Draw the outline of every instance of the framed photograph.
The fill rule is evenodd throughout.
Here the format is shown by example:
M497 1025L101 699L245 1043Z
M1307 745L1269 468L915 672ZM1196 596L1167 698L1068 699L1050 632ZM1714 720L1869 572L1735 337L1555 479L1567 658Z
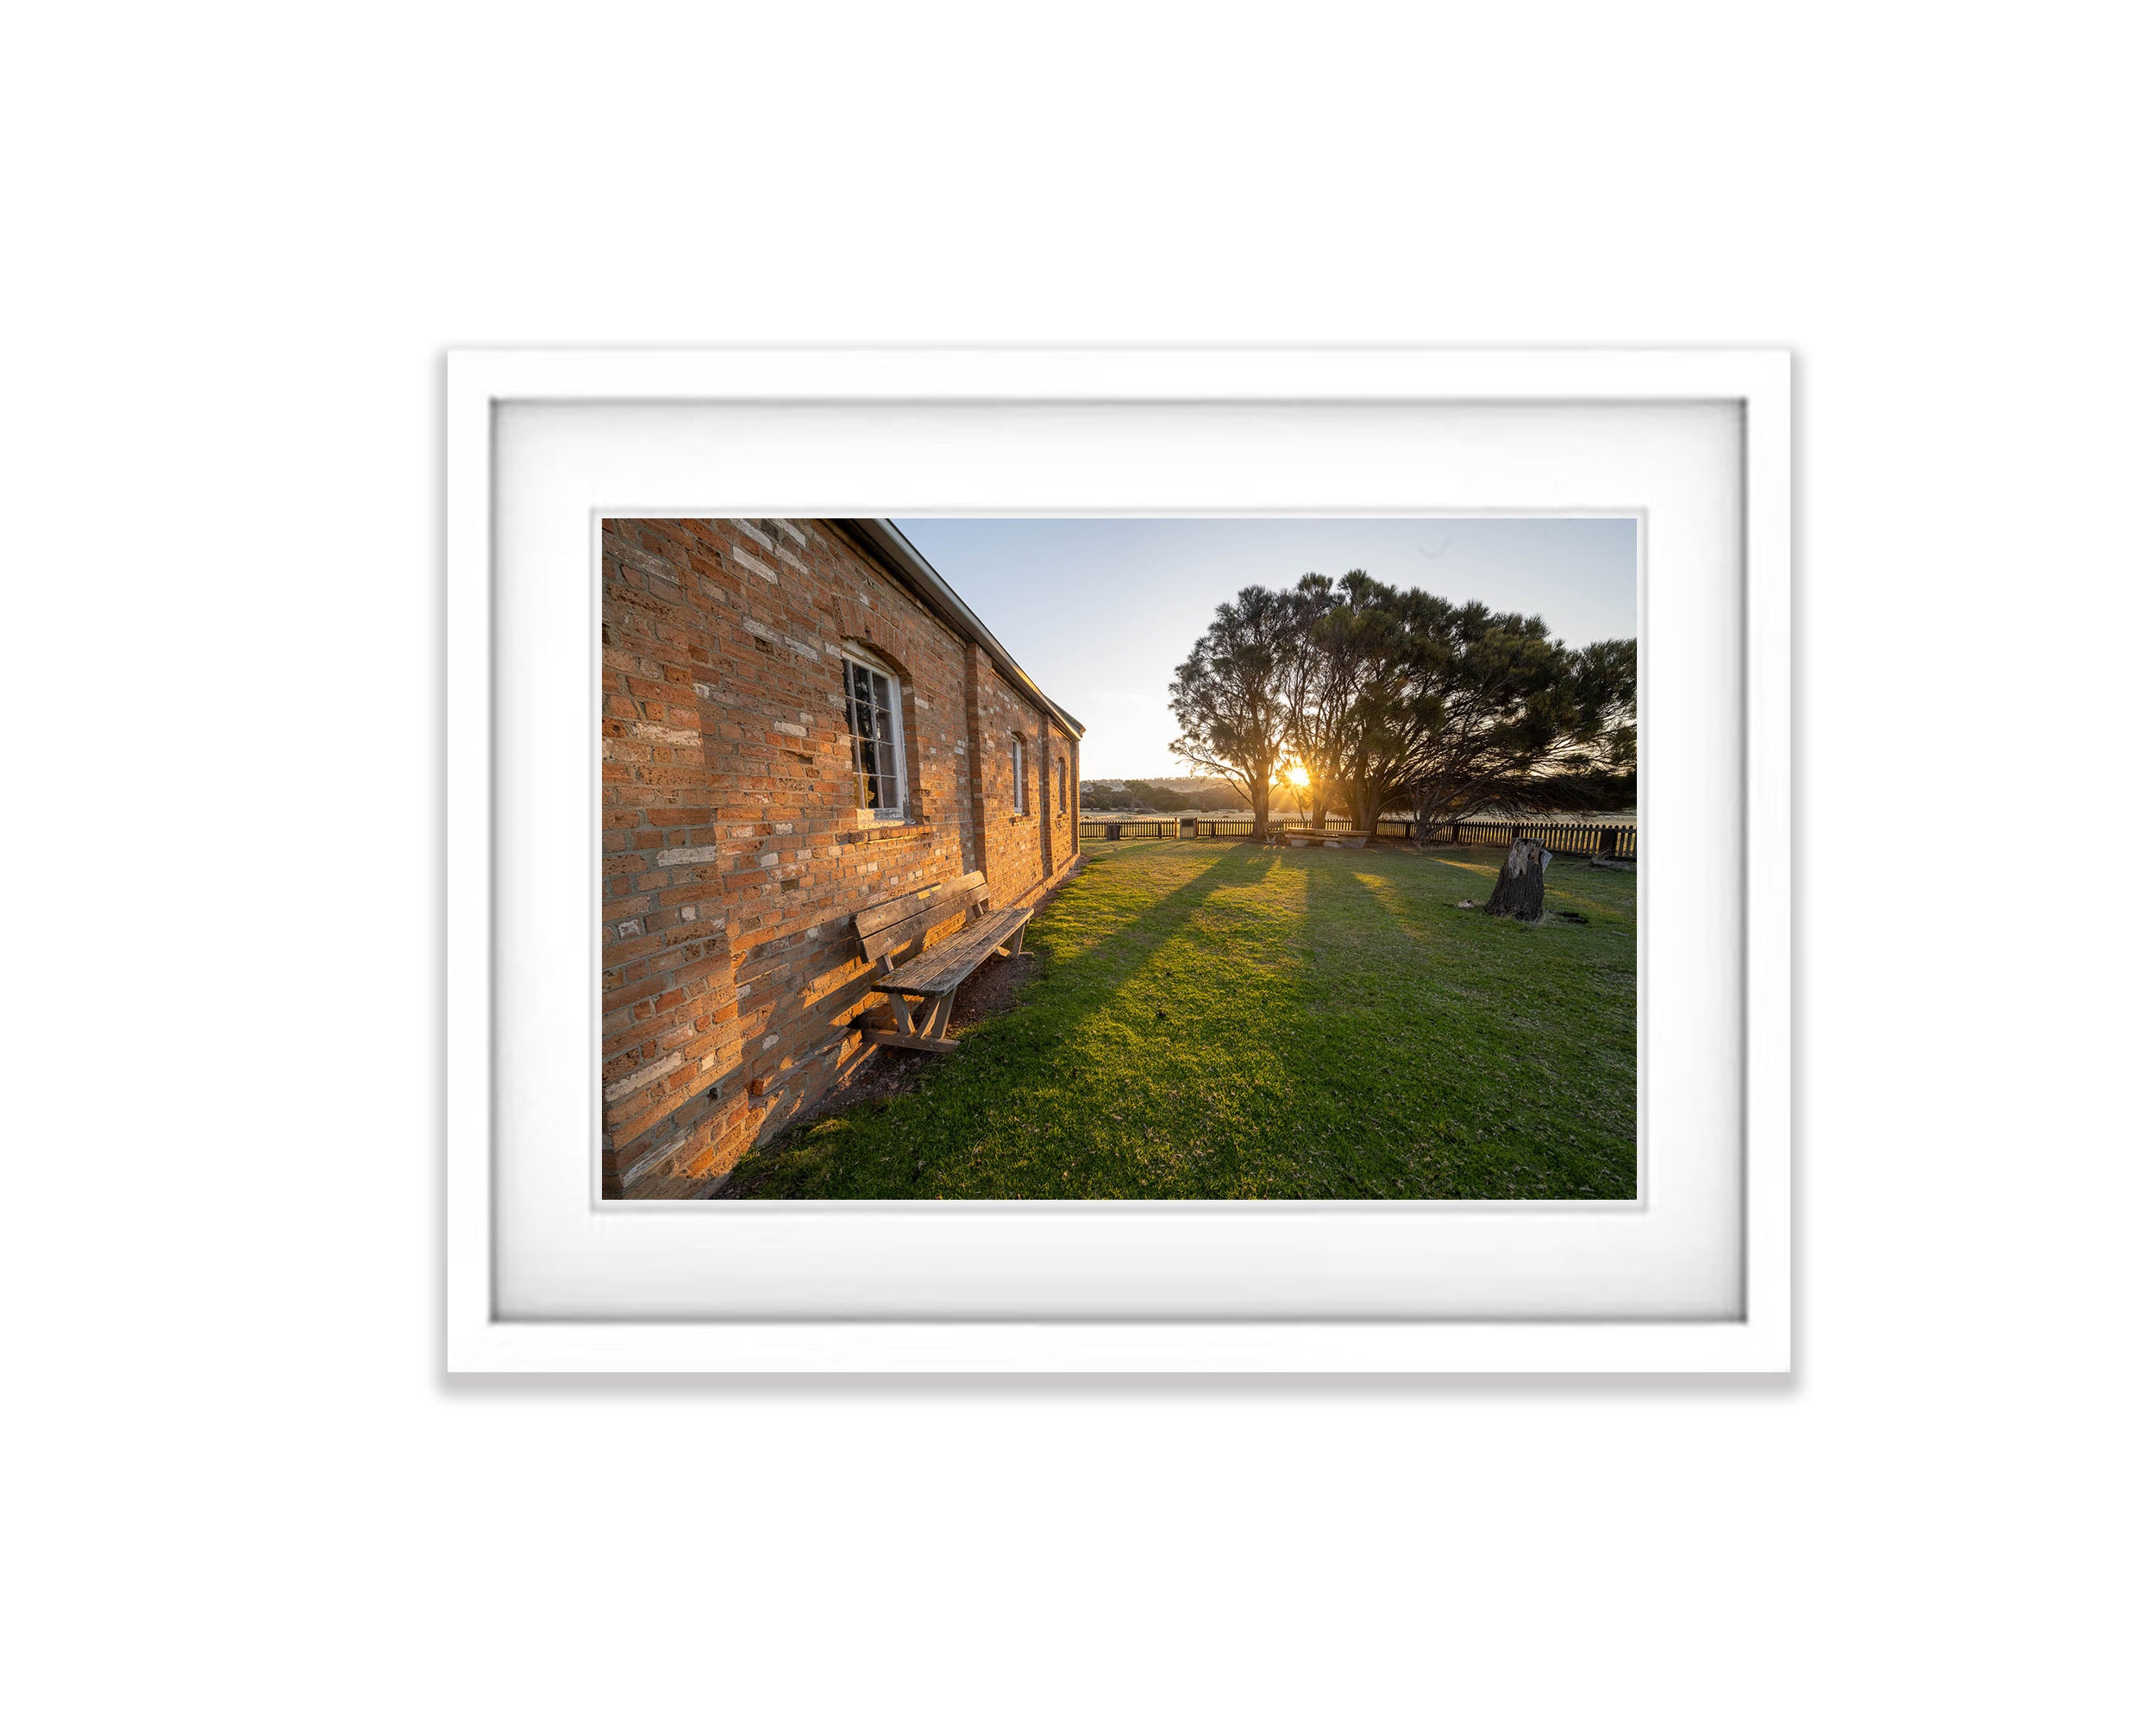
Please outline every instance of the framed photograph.
M1789 361L1780 353L1338 351L456 352L448 357L448 1365L457 1371L1783 1371L1789 1369Z

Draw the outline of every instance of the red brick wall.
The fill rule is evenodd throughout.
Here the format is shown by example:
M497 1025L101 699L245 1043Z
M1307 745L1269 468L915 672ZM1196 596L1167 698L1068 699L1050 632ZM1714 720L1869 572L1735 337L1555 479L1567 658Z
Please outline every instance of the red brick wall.
M872 999L849 919L862 906L980 867L998 906L1034 899L1075 856L1077 745L1001 677L984 652L945 627L826 522L619 520L604 523L602 713L604 1176L607 1195L687 1196L873 1051L848 1026ZM905 823L880 823L855 807L840 657L846 644L863 645L901 673L909 812ZM1028 737L1029 811L1013 819L1009 743L1014 730ZM1056 759L1067 773L1064 812L1054 809Z
M974 789L981 833L980 850L992 886L1000 879L1037 878L1058 872L1076 852L1075 746L1069 737L1001 679L984 652L968 643L975 744ZM1013 783L1017 766L1012 747L1013 737L1023 737L1028 792L1025 813L1018 813ZM1066 774L1063 810L1059 817L1056 805L1056 762L1062 761Z

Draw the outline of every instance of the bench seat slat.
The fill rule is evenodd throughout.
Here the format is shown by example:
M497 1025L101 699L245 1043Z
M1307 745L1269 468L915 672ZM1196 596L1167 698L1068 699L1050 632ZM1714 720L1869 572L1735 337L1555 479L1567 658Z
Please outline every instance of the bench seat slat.
M1029 906L987 914L970 925L964 932L946 940L887 975L873 979L871 987L886 992L935 998L951 993L997 949L1006 944L1031 919L1034 911Z

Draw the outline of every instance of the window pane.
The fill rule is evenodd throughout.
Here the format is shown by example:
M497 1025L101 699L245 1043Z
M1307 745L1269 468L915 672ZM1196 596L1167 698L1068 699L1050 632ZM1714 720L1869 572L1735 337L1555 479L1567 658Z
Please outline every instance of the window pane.
M904 797L899 754L898 695L891 678L850 660L844 666L843 681L847 699L850 766L856 778L857 806L874 811L880 819L902 819Z
M874 689L870 673L860 664L848 662L843 667L842 680L846 699L848 728L851 734L849 752L857 806L874 809L879 807L874 738Z

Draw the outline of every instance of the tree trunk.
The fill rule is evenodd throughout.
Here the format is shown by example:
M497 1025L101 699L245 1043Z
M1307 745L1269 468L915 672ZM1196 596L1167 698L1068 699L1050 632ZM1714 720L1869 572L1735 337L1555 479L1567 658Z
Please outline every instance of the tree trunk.
M1254 819L1253 838L1262 844L1265 840L1269 824L1270 786L1274 763L1252 761L1243 763L1245 781L1245 796L1251 805Z
M1553 854L1533 840L1525 837L1514 839L1492 894L1483 910L1493 916L1507 915L1527 923L1539 919L1543 910L1545 872Z
M1351 830L1376 832L1377 819L1382 815L1382 800L1368 784L1350 781L1347 797L1347 812Z

